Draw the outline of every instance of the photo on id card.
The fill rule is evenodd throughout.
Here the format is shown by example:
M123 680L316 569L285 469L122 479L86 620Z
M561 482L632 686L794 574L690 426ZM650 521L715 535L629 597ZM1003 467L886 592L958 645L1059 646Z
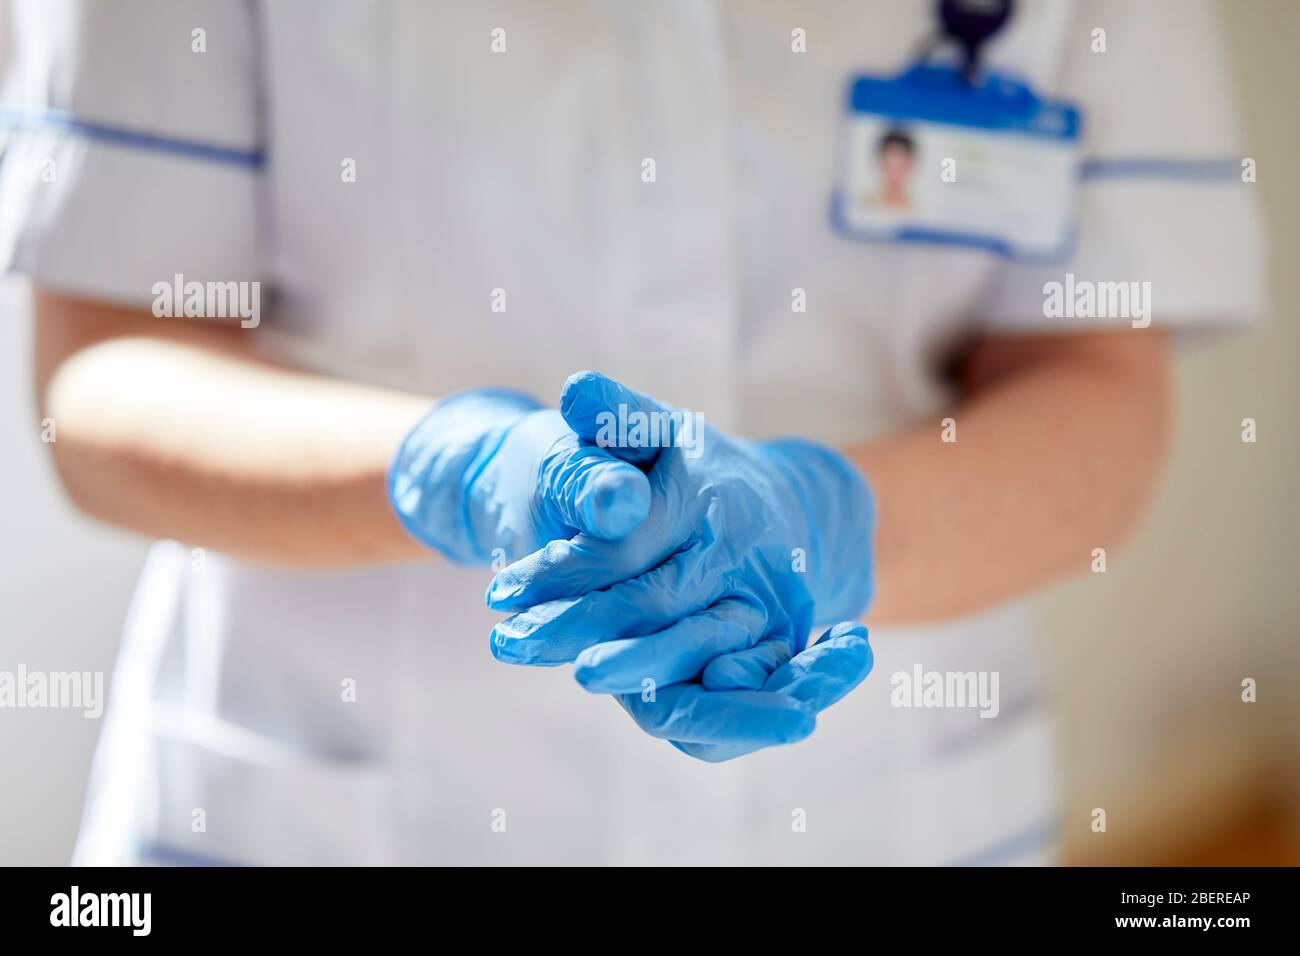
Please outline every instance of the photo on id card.
M853 85L843 134L841 165L833 212L836 228L848 237L881 241L912 241L980 247L1017 260L1052 262L1067 259L1072 246L1077 201L1079 113L1067 104L1038 101L1025 87L993 78L974 88L955 73L926 68L924 77L913 71L893 80L858 76Z

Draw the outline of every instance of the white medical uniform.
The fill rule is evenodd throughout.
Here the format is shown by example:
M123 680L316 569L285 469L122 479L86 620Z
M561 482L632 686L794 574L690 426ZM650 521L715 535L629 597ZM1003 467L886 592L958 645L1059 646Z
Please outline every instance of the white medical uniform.
M155 281L259 279L277 299L248 341L268 354L349 379L437 394L492 383L524 388L552 403L569 372L591 367L704 414L720 427L755 438L794 433L845 446L924 422L944 406L943 363L967 336L1073 327L1043 316L1043 282L1063 275L1151 282L1158 327L1244 321L1260 309L1259 256L1250 187L1211 161L1241 158L1211 16L1200 2L1025 2L986 54L992 65L1025 74L1039 91L1077 99L1088 112L1079 248L1066 268L1028 268L971 248L853 241L836 234L829 217L846 83L854 71L897 72L933 26L930 1L429 3L334 0L115 3L17 0L5 90L0 177L0 261L47 287L148 308ZM853 695L824 714L810 740L718 766L693 761L640 731L608 697L583 693L566 669L510 668L488 654L487 572L429 562L325 572L259 567L171 542L154 546L130 613L76 856L81 863L211 860L244 863L946 863L1042 861L1060 827L1048 710L1035 664L1030 613L1019 605L939 627L874 630L875 671ZM1001 714L892 708L890 676L919 662L926 670L999 671ZM1108 29L1108 53L1090 51L1093 27ZM792 289L806 290L807 312L791 311ZM807 52L792 52L793 29L806 30ZM493 290L506 290L506 312L492 311ZM642 182L643 159L655 160L655 183Z

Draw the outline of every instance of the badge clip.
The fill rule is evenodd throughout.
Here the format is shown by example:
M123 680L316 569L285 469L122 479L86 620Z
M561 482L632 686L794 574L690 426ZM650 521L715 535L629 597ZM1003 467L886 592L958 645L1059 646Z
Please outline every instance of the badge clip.
M946 43L957 47L961 55L960 73L967 82L973 82L978 69L982 45L1004 27L1014 13L1014 0L936 0L941 28L923 44L918 56L920 65L926 65L934 51Z

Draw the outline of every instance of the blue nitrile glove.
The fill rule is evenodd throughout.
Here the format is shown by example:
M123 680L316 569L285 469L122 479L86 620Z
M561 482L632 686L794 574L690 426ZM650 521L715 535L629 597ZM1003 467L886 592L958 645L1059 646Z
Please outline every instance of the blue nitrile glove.
M545 409L529 396L508 389L489 389L463 391L440 400L406 435L389 470L389 498L402 524L416 539L461 564L490 564L495 556L516 559L551 541L579 533L594 540L612 540L626 534L643 521L649 511L650 493L646 476L637 468L578 438L555 409Z
M651 724L656 713L673 734L707 707L705 692L766 689L771 675L802 651L812 626L861 616L871 596L873 507L867 487L854 467L835 452L807 441L791 440L757 444L729 437L711 428L691 435L680 413L594 373L578 373L567 382L560 407L573 431L590 441L639 435L634 429L609 429L609 420L634 421L637 414L667 416L675 423L671 448L613 447L617 454L650 467L651 509L648 520L616 545L584 535L553 543L496 575L488 592L489 607L518 612L493 629L491 647L501 661L530 664L577 663L576 676L589 690L639 696L645 687L660 688L657 703L688 703L683 719L669 717L667 709L625 707ZM740 742L752 731L762 739L740 752L805 735L808 714L781 733L743 719L726 729ZM850 688L865 676L856 653L838 668L836 653L818 652L819 672L836 673ZM722 744L727 738L715 721L706 736L669 740ZM697 678L700 687L671 689L670 685Z
M639 693L618 695L617 700L647 734L666 739L684 753L708 762L723 762L769 746L792 743L810 735L815 728L816 715L852 691L869 673L874 662L864 625L846 621L827 631L817 642L777 669L755 690L711 690L699 683L680 683Z
M731 437L705 425L701 434L689 436L675 429L671 448L608 448L621 457L654 460L648 474L652 497L648 520L615 544L584 534L556 541L497 573L487 591L490 608L517 613L493 628L492 650L501 661L528 664L577 662L577 678L593 691L633 692L647 677L661 686L696 677L715 656L743 650L744 655L717 663L704 673L707 685L756 686L751 679L741 682L737 671L757 661L776 659L763 676L803 648L811 628L861 616L872 595L873 500L857 469L836 452L812 442L790 439L759 444ZM564 419L580 438L596 443L614 434L604 413L635 421L637 413L684 414L593 372L571 376L560 399ZM654 648L619 640L655 634Z

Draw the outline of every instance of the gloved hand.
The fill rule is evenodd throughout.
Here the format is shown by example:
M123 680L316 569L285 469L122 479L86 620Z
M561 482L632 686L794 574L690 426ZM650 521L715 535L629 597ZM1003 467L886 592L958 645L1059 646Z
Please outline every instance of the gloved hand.
M680 683L646 693L618 695L619 702L646 733L667 740L680 751L707 762L723 762L769 746L796 742L814 732L817 714L851 692L869 673L874 662L865 627L857 622L844 622L827 631L816 643L778 668L754 690L710 690L701 683ZM637 640L653 641L653 636Z
M830 449L795 439L756 445L707 428L700 438L702 454L695 458L682 447L613 449L618 455L650 465L651 509L648 520L616 545L581 534L549 545L496 575L488 592L489 607L517 613L494 627L490 646L499 660L530 664L576 663L575 677L588 689L624 695L623 704L648 731L688 745L756 747L796 739L810 730L808 713L796 714L769 693L759 699L773 723L738 717L739 699L717 700L717 691L761 690L792 657L801 653L812 625L861 616L871 596L873 507L868 489L855 468ZM601 437L603 415L666 414L676 411L594 373L579 373L566 383L560 410L577 435L594 442ZM851 690L871 666L864 640L845 649L838 644L790 666L818 678L830 674ZM656 702L641 702L639 695L646 686L656 689ZM696 679L699 686L671 688L676 683Z
M401 444L389 472L389 498L404 527L420 542L463 564L490 564L496 550L508 560L519 558L549 542L579 533L592 540L613 540L625 535L644 520L650 507L650 487L643 472L602 449L580 441L556 410L546 409L527 395L504 389L476 389L444 397L414 427Z

